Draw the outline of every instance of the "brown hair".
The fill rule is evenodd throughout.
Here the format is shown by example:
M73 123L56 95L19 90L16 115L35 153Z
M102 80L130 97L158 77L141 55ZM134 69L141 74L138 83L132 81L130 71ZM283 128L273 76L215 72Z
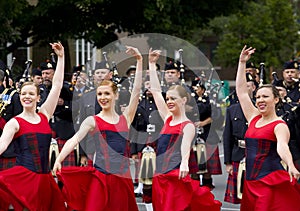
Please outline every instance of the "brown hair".
M117 85L113 82L114 81L109 80L105 80L101 81L98 87L103 86L110 86L112 89L115 95L116 93L117 95L118 89Z
M272 93L274 98L278 98L279 100L277 104L276 105L276 109L282 105L282 101L279 91L274 85L270 84L264 84L260 86L259 86L256 91L256 92L261 89L263 88L267 88L271 89Z
M23 87L30 85L35 86L37 91L37 95L40 95L40 90L39 86L35 83L31 81L27 81L29 82L25 82L21 85L20 90L21 93Z
M186 101L187 104L189 102L191 97L190 95L184 87L180 85L172 85L168 90L168 91L171 90L176 90L178 92L179 96L183 98L184 97L188 98L187 99L187 103Z

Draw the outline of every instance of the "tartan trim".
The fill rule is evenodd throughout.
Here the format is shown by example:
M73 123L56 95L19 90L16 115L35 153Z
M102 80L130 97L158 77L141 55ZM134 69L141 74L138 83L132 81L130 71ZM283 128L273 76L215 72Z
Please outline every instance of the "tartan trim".
M224 201L235 204L240 204L242 200L237 197L237 178L238 172L239 162L232 162L233 168L233 173L232 175L228 174L227 184L225 192Z
M271 142L266 140L258 139L257 151L253 164L252 169L250 174L250 178L253 179L257 178L262 168L263 163L265 162L266 156L262 156L268 154L270 151Z
M29 134L24 134L25 138L27 141L28 145L28 149L30 153L32 156L33 165L37 173L43 173L43 169L41 167L40 154L39 149L39 145L36 133L27 133Z
M168 169L169 165L168 165L170 160L172 156L174 151L175 151L175 147L173 147L177 140L178 140L179 136L179 134L172 134L170 137L165 155L164 156L162 168L162 172L166 172Z

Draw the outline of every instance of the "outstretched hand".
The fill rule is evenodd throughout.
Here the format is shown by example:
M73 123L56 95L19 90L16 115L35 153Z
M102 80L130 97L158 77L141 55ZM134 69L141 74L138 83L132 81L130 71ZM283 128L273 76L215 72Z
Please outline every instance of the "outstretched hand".
M134 56L137 60L142 59L142 58L141 54L137 48L130 46L126 46L127 50L126 51L127 54Z
M149 50L149 55L148 57L149 63L156 63L159 58L160 54L161 54L161 50L153 50L153 52L151 47Z
M247 48L247 46L245 45L242 50L240 56L240 62L246 62L250 59L252 54L254 53L256 49L251 47Z
M60 42L56 42L58 43L50 43L51 46L54 51L57 55L59 57L63 57L64 53L64 48Z

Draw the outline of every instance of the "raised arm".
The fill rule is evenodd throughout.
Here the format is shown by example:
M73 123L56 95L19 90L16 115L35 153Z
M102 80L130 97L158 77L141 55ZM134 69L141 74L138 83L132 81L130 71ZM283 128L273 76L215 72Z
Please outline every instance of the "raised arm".
M19 125L16 119L13 118L5 124L2 134L0 138L0 155L5 151L11 142L15 134L16 133L17 133L19 129Z
M160 55L161 51L159 50L153 50L153 52L151 48L149 50L149 56L148 60L149 64L149 69L150 83L151 85L150 90L152 94L161 117L165 122L166 118L170 115L170 113L163 97L161 88L157 73L156 68L156 63Z
M49 120L51 118L55 110L59 97L63 85L64 71L64 48L60 42L57 43L50 43L50 44L52 48L58 56L58 60L55 72L53 78L52 83L52 87L48 96L46 100L43 104L40 109L40 112L45 114Z
M95 121L93 116L89 116L83 121L79 129L74 135L74 136L67 141L63 147L62 150L56 159L53 169L54 174L56 174L56 171L61 169L61 163L66 157L68 155L73 151L75 146L87 135L87 133L95 128Z
M138 104L139 100L140 91L142 87L142 73L143 59L138 49L130 46L126 46L127 48L126 53L131 55L135 57L137 61L136 68L135 77L131 94L128 106L125 109L123 113L127 121L128 128L130 126L134 118Z
M256 108L252 103L251 99L248 94L247 87L246 74L245 70L246 66L246 62L250 59L252 54L255 52L255 48L244 46L244 47L241 52L239 60L237 73L236 78L236 92L240 103L244 114L248 122L255 116L259 114L258 110Z

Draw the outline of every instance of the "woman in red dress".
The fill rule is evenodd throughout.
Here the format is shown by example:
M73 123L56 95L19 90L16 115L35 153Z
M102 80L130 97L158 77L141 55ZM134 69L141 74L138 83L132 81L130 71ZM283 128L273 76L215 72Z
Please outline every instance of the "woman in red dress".
M97 99L102 109L102 111L96 115L88 117L84 120L76 134L66 142L61 152L57 158L53 168L54 173L57 173L64 186L63 190L69 208L77 210L101 210L105 211L116 210L133 211L138 210L135 198L129 166L129 152L128 131L137 109L142 81L142 57L137 48L127 46L127 53L133 55L137 60L135 79L128 107L126 107L122 115L118 115L115 109L116 101L118 97L117 85L113 82L108 80L103 80L97 88ZM61 169L61 162L88 133L92 136L95 143L95 150L93 167L82 168L78 167L66 167Z
M244 114L249 124L248 130L245 135L246 145L246 172L241 207L242 211L265 211L270 210L283 211L287 210L292 211L299 211L300 192L297 188L296 183L300 176L300 174L294 166L291 154L288 147L289 135L288 127L282 119L276 115L276 106L280 100L280 96L278 90L271 85L263 85L258 88L256 94L256 107L251 103L251 99L247 93L247 86L245 74L246 63L255 51L253 47L247 48L245 45L240 54L238 69L236 79L236 91ZM285 170L282 164L283 162L287 165L288 171Z
M156 173L153 179L153 188L152 201L154 210L165 211L172 210L172 211L187 210L206 210L215 211L220 210L221 203L215 200L213 195L208 187L200 187L198 182L190 178L189 173L189 161L191 145L193 139L195 135L195 126L187 117L185 113L185 106L190 97L186 90L183 86L177 85L170 87L166 94L166 103L161 93L161 89L155 66L156 62L160 55L160 51L149 49L149 70L151 86L150 90L153 95L156 104L161 116L164 121L164 125L157 142Z
M17 155L15 167L0 172L0 210L8 210L6 202L12 204L15 210L45 211L48 210L66 210L63 197L49 169L49 150L51 139L51 129L48 123L54 112L63 83L64 69L64 49L61 43L54 43L50 44L58 57L57 67L54 75L52 88L47 99L40 109L38 113L36 112L37 104L40 98L39 89L33 82L26 82L21 86L20 93L20 100L23 107L23 112L19 115L11 119L5 126L0 139L0 155L4 152L8 145L13 141Z

